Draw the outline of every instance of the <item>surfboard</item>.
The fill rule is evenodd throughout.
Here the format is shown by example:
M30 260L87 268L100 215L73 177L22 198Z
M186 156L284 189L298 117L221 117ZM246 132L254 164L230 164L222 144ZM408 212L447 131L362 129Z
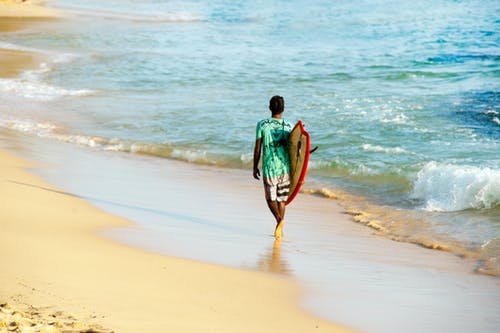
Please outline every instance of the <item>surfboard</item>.
M289 140L290 173L290 186L288 199L286 205L290 204L294 199L298 193L305 179L309 159L310 151L310 135L305 129L301 120L299 120L290 133Z

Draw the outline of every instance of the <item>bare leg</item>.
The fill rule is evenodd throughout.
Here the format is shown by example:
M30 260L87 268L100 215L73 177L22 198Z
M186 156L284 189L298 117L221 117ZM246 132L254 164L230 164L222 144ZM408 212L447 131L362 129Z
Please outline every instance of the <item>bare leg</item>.
M277 223L282 220L282 217L279 206L279 202L275 201L267 200L268 207L275 218Z
M285 215L285 202L279 202L277 203L278 207L279 214L281 218L281 220L283 220Z
M276 239L281 239L282 237L282 230L284 223L285 206L285 202L272 201L268 200L267 199L267 204L276 220L276 224L275 235Z
M281 218L281 219L277 224L275 231L275 237L278 241L279 240L281 239L283 234L282 231L285 222L284 218L285 214L285 202L278 202L278 210L280 214Z

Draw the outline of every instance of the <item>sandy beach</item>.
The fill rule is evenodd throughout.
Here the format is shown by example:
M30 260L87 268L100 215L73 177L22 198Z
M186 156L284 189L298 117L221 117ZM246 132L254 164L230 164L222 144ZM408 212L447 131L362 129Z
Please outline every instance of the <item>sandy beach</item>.
M159 332L164 331L191 332L207 331L222 332L305 332L309 331L346 332L350 330L310 316L296 307L301 289L286 279L261 273L244 271L146 253L142 251L113 243L95 234L106 227L127 225L127 221L102 212L82 200L57 189L24 171L30 164L5 152L1 152L1 198L0 219L2 223L1 241L2 269L0 276L1 302L30 316L18 321L4 315L0 326L19 325L34 322L34 312L43 317L40 321L67 329L68 316L75 316L76 326L101 327L118 332Z

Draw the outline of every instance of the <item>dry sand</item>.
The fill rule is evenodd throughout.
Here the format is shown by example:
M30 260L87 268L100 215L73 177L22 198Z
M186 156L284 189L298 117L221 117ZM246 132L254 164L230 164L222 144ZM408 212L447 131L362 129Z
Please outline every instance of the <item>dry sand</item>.
M21 325L48 332L76 331L157 332L311 332L346 332L350 330L316 318L300 310L297 305L301 291L294 283L281 277L255 272L234 269L147 253L102 238L96 233L106 227L127 225L127 221L102 212L79 198L62 192L25 171L29 163L0 150L0 248L2 268L0 272L0 332L13 331L29 332L29 329L20 330Z
M0 0L0 18L52 18L59 17L60 13L55 9L43 6L43 1L28 0L24 1L20 0Z

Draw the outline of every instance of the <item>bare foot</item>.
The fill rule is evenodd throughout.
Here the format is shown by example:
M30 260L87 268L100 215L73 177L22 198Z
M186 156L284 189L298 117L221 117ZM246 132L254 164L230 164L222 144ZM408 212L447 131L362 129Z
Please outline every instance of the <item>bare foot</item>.
M286 221L282 220L277 224L274 235L277 240L283 239L282 238L282 234L283 236L282 230L283 226L285 222Z

